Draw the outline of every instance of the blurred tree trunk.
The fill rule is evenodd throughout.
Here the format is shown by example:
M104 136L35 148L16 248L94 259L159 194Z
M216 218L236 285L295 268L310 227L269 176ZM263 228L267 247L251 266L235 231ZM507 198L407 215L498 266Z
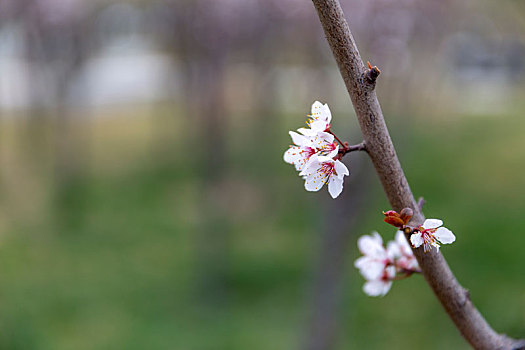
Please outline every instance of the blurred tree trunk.
M200 293L206 302L223 303L227 293L226 277L226 269L229 252L229 226L228 215L222 207L221 198L221 185L224 180L227 160L226 151L226 108L224 98L224 58L225 52L219 52L199 65L197 85L199 93L198 101L200 136L202 151L202 173L200 177L202 182L202 211L203 225L197 246L198 250L200 275L199 287Z
M53 28L48 39L54 41L54 45L50 45L53 51L48 54L61 64L54 63L54 73L57 81L55 86L56 92L54 103L54 140L53 144L55 153L54 176L59 225L64 225L67 229L82 223L86 196L85 180L89 165L89 149L91 134L90 125L87 120L82 120L72 106L71 95L71 90L87 58L87 46L91 31L86 21L80 21L65 24L59 28Z
M368 168L360 165L364 162L362 157L353 157L351 166L352 176L345 185L345 189L337 200L330 200L325 207L324 221L319 254L313 282L313 298L311 306L312 311L310 320L306 328L305 339L300 349L307 350L326 350L335 348L339 332L341 328L340 315L340 310L344 288L345 267L347 262L348 243L355 239L355 230L358 226L361 213L365 211L366 203L366 193L368 193L369 173Z
M23 30L23 47L26 66L26 78L28 78L27 93L27 104L25 114L25 122L23 136L21 141L23 150L23 156L26 157L27 166L30 172L37 172L42 166L42 160L46 158L44 152L48 146L46 138L50 130L50 112L44 107L45 96L45 92L50 93L49 89L43 89L49 82L44 81L44 75L40 70L46 61L45 49L46 50L44 37L46 33L46 29L39 16L34 0L20 0L17 4L17 16L22 24Z
M227 262L229 254L229 218L221 203L221 193L227 167L227 117L224 92L225 86L226 60L229 49L229 33L211 7L208 0L188 1L176 1L170 0L165 3L171 10L172 15L169 21L172 30L168 36L168 48L182 64L183 72L183 95L185 116L189 122L186 131L193 136L186 141L184 146L192 157L189 161L198 169L199 207L199 226L195 242L196 286L196 294L201 304L215 307L224 303L227 293Z

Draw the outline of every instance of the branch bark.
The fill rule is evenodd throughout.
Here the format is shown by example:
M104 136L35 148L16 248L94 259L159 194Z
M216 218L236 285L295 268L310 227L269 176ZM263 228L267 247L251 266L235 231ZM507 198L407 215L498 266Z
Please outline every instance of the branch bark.
M341 7L338 0L312 0L317 12L325 34L337 63L355 110L369 155L381 182L385 193L393 209L399 211L407 206L415 211L410 225L420 225L425 219L412 193L399 161L389 134L375 91L376 79L380 72L376 67L366 68L361 58ZM432 250L426 254L421 247L413 250L421 268L423 275L444 308L464 338L476 349L525 349L525 340L515 340L494 331L471 302L468 291L459 284L441 253Z

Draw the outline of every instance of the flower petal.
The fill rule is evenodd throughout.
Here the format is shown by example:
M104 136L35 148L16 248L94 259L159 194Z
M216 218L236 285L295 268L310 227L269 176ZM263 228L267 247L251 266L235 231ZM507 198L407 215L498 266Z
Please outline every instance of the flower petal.
M327 154L327 157L333 158L337 155L339 150L339 146L336 146L336 148L334 150Z
M324 131L322 132L318 132L316 135L317 138L322 141L328 143L333 143L335 138L334 135Z
M347 176L349 175L349 171L347 167L341 161L337 160L334 163L334 168L338 176L343 177L341 176L347 175Z
M307 172L312 172L310 171L316 172L319 168L322 162L319 159L319 157L316 153L309 158L309 161L307 167L306 165L303 172L306 175Z
M385 274L388 279L393 279L395 277L396 273L396 268L393 266L391 265L385 268Z
M419 232L411 235L410 240L413 246L417 248L417 247L421 246L424 242L423 237L422 239L422 234Z
M328 181L328 190L330 194L334 199L338 197L342 191L343 189L343 180L341 176L341 178L336 176L330 176L329 180Z
M403 232L398 230L396 233L395 237L395 241L397 242L399 246L405 246L409 248L410 248L405 236Z
M288 163L293 164L298 160L302 158L301 153L301 148L298 146L292 146L287 150L286 150L283 157L284 161Z
M403 232L401 231L397 231L395 238L395 240L398 244L401 250L402 254L407 255L413 255L410 245Z
M331 112L329 108L328 104L324 104L321 108L321 119L327 121L325 122L330 123L332 118Z
M425 229L431 229L439 227L443 225L443 221L438 219L426 219L422 226Z
M322 188L325 183L326 182L322 180L324 179L317 178L312 175L313 176L307 176L305 180L305 188L307 191L314 192L318 191Z
M311 108L311 112L312 116L316 114L316 113L320 113L321 109L323 106L322 102L316 101L312 104Z
M389 241L387 244L387 254L388 258L392 260L401 256L401 250L398 243L395 241Z
M361 253L368 256L372 257L376 259L383 259L386 255L385 249L382 244L382 239L376 231L371 235L365 235L361 236L358 240L358 247Z
M322 158L314 155L310 159L309 163L307 165L299 175L301 176L305 176L305 189L308 191L319 191L327 181L327 175L321 171L319 171L322 162L319 161L319 158Z
M328 162L331 163L335 161L330 157L326 156L323 156L319 155L318 157L317 155L317 159L320 163L324 163Z
M389 290L393 282L389 281L385 282L386 281L378 280L373 280L365 283L363 287L363 290L367 295L372 296L384 296Z
M454 242L456 238L454 234L448 229L444 227L439 227L433 235L440 243L445 244L449 244Z
M382 276L384 272L385 264L368 256L362 256L356 260L354 264L356 268L358 268L365 279L370 280L378 279Z
M290 146L290 148L284 153L283 157L284 161L290 164L294 165L297 171L301 171L307 166L308 162L313 150L308 147Z
M327 152L330 152L336 149L338 150L339 146L333 142L333 135L325 133L319 133L315 136L310 138L310 147L315 149L321 155L328 156ZM329 156L329 158L333 158L337 153L333 155Z
M323 105L320 101L316 101L312 104L311 111L311 117L315 120L322 120L327 122L329 124L332 118L330 110L327 103Z
M309 123L310 128L314 131L317 132L325 132L325 131L329 126L329 125L325 120L319 119L317 120L315 120Z
M383 243L382 237L381 237L377 231L373 231L371 234L371 238L380 246L382 247Z
M308 128L300 128L296 130L305 136L310 137L316 136L317 134L317 132Z
M289 133L291 137L294 144L298 146L307 146L309 143L309 139L306 137L295 132L291 131L289 131Z

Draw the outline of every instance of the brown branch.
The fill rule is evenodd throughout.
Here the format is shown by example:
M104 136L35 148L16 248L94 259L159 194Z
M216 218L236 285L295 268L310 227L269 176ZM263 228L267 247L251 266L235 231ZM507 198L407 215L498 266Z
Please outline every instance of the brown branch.
M375 91L375 79L369 79L377 73L370 72L375 68L366 69L360 56L338 0L312 0L317 11L326 36L352 101L369 155L381 182L386 195L393 209L399 211L406 207L415 209L411 225L420 225L425 220L413 196L394 149ZM471 302L468 292L458 283L443 256L434 250L426 253L421 248L413 250L426 280L464 338L476 349L518 349L524 345L524 340L515 340L494 331Z

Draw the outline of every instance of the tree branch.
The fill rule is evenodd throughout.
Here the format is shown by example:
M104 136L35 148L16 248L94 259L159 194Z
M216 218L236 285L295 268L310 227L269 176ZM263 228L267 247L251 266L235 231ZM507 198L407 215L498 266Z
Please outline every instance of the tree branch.
M366 152L367 150L365 142L364 141L360 143L355 145L349 145L346 141L343 145L344 147L339 150L339 153L343 156L347 154L348 153L356 151L364 151Z
M366 68L360 56L338 0L312 0L335 58L353 104L369 155L381 182L386 195L393 209L399 211L406 207L413 208L414 215L410 224L414 226L422 224L424 218L418 205L415 200L398 159L382 114L375 90L375 81L379 71L376 67ZM476 349L520 349L523 345L523 340L515 340L494 331L471 302L468 292L457 281L443 256L435 250L425 253L420 249L413 249L426 280L450 317L465 339Z

